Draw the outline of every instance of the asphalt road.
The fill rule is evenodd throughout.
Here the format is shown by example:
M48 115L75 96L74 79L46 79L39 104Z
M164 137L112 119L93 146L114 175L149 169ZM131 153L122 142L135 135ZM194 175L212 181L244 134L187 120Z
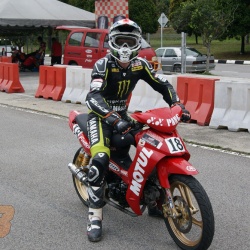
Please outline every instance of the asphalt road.
M211 74L225 77L240 78L250 78L250 74L249 65L231 64L221 64L217 63L215 69L210 72Z
M240 78L245 78L249 79L250 77L249 65L235 64L226 64L216 63L216 65L215 69L210 71L211 74L215 76L219 76L223 78L235 78L233 79ZM161 74L162 74L162 70L159 70L158 73ZM197 76L199 76L199 74L194 74ZM204 75L200 75L203 77L204 77Z
M15 211L10 232L7 236L0 238L0 249L9 250L56 250L60 249L67 250L75 249L132 250L177 250L178 248L168 234L163 221L149 217L145 214L137 218L133 218L109 206L104 207L103 240L98 243L89 243L86 236L86 225L87 209L81 203L74 190L70 173L67 167L79 146L77 140L68 127L67 120L61 117L33 112L6 106L0 104L0 134L1 138L0 143L1 152L0 157L0 206L11 206ZM201 173L196 177L203 185L209 196L214 210L216 227L214 239L210 248L212 250L246 250L250 249L250 215L249 211L250 203L249 189L250 163L250 158L205 149L200 147L187 146L192 156L190 161Z

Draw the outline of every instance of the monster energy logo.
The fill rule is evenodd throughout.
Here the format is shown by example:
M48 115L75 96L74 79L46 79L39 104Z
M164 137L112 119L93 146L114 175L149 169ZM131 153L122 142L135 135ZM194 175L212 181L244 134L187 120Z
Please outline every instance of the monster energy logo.
M125 93L126 95L129 89L130 84L130 80L122 80L124 81L120 81L118 82L119 86L118 93L118 97L122 97Z

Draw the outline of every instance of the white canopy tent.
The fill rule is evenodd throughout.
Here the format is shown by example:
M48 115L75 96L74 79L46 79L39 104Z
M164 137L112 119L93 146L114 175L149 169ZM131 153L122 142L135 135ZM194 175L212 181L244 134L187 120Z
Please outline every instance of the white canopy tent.
M19 31L32 29L37 28L54 27L62 25L70 25L90 27L95 27L95 14L67 4L61 2L57 0L1 0L0 7L0 34L13 33L14 30Z

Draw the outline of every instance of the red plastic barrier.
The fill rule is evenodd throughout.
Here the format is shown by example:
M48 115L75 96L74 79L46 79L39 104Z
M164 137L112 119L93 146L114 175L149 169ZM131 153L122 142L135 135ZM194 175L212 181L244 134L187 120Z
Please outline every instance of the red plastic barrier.
M24 91L24 89L20 82L19 77L19 68L17 64L9 63L5 63L1 62L0 65L0 91L4 91L8 93L16 93L14 92L23 93Z
M209 125L212 114L214 107L214 97L215 81L220 79L211 78L189 77L182 76L178 76L177 81L177 92L179 97L181 101L189 111L191 115L191 121L196 121L198 125L203 125L201 126Z
M0 62L5 62L12 63L12 57L2 56L0 58Z
M39 85L35 95L36 98L42 97L46 99L52 99L56 101L60 101L61 100L66 87L66 65L64 66L59 67L51 66L44 66L44 65L39 67Z
M4 64L0 62L0 86L2 81L3 81L4 77Z

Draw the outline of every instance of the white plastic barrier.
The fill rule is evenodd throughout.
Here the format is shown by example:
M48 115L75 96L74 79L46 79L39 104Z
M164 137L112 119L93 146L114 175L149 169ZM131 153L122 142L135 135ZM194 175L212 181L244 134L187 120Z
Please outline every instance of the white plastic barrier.
M142 80L140 80L137 84L134 90L133 90L131 99L129 104L128 109L129 112L133 112L136 110L145 111L150 109L163 107L167 107L167 103L163 100L163 96L152 88L151 86ZM163 77L169 81L169 83L173 85L174 89L176 89L177 81L177 76L175 75L160 75L158 76Z
M91 75L92 70L90 69L84 69L81 67L75 67L71 66L73 67L67 67L66 70L66 87L62 97L61 101L74 103L85 104L85 99L88 92L89 92Z
M214 128L216 129L222 127L227 127L229 131L238 131L242 129L247 129L250 133L250 82L242 80L238 81L233 81L219 80L215 85L215 97L214 108L211 119L209 125L210 128Z

